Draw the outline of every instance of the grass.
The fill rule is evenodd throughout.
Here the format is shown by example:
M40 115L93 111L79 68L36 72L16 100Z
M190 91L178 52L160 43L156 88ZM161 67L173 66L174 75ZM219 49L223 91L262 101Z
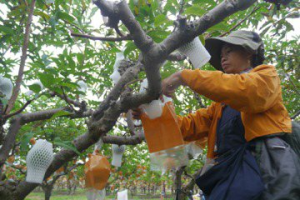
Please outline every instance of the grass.
M67 193L63 191L63 192L54 191L51 197L51 200L85 200L87 199L84 190L79 190L73 195L67 195ZM32 192L32 193L28 195L25 199L26 200L44 200L44 193L42 192ZM141 198L141 196L133 196L133 198L130 194L129 199L130 200L134 200L145 199L145 198ZM114 200L116 199L116 195L110 195L106 196L105 200ZM160 200L160 198L151 198L147 197L147 200ZM173 200L173 198L166 198L163 200ZM146 197L146 195L144 196Z

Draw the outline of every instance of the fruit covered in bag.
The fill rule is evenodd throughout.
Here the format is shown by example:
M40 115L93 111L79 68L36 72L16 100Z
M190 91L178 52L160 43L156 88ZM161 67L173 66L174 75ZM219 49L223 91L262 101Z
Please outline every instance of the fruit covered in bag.
M106 157L99 154L93 155L89 154L89 159L85 165L85 178L86 188L94 188L100 190L102 190L106 185L110 175L110 169L111 167L109 162Z
M171 148L177 146L183 145L184 143L180 129L177 121L177 117L175 113L174 107L172 102L167 102L163 107L161 116L154 119L150 119L144 112L141 117L142 123L145 133L145 135L148 146L150 153L159 151Z

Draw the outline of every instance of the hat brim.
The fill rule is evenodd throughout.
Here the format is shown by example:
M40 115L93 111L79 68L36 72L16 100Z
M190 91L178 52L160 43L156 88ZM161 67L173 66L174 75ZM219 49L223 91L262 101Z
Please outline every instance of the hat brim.
M243 47L247 50L251 51L255 51L255 48L249 48L249 45L247 40L240 38L234 37L223 37L225 38L217 37L213 37L215 38L210 38L205 41L205 47L210 54L211 56L210 63L214 68L218 70L223 71L223 69L221 65L221 51L224 44L229 44L238 45Z

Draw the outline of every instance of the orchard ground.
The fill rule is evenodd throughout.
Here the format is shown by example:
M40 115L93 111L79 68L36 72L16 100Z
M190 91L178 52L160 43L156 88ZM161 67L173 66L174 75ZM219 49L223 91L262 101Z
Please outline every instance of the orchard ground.
M68 196L67 191L53 191L53 193L51 197L51 200L86 200L85 190L81 189L77 189L75 194L69 195ZM141 199L154 200L160 200L159 196L158 194L154 196L144 195L137 195L135 196L129 195L129 200L137 200ZM40 191L42 192L33 192L24 199L26 200L44 200L44 192ZM105 197L105 200L114 200L116 199L116 195L109 195ZM164 200L172 200L175 198L164 198ZM170 196L172 195L167 195Z

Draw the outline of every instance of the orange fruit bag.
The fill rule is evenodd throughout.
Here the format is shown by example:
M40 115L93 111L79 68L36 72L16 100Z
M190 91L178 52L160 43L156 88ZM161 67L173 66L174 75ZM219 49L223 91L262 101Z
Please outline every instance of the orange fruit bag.
M110 175L110 169L111 167L109 162L106 157L99 154L94 155L90 154L89 155L89 160L86 162L85 167L85 178L86 188L94 188L100 190L102 190L106 185Z
M154 119L150 119L144 112L141 116L142 123L144 130L146 139L150 153L159 151L167 149L184 144L183 138L177 120L177 116L176 116L174 107L172 102L167 102L163 108L162 115L159 117Z

